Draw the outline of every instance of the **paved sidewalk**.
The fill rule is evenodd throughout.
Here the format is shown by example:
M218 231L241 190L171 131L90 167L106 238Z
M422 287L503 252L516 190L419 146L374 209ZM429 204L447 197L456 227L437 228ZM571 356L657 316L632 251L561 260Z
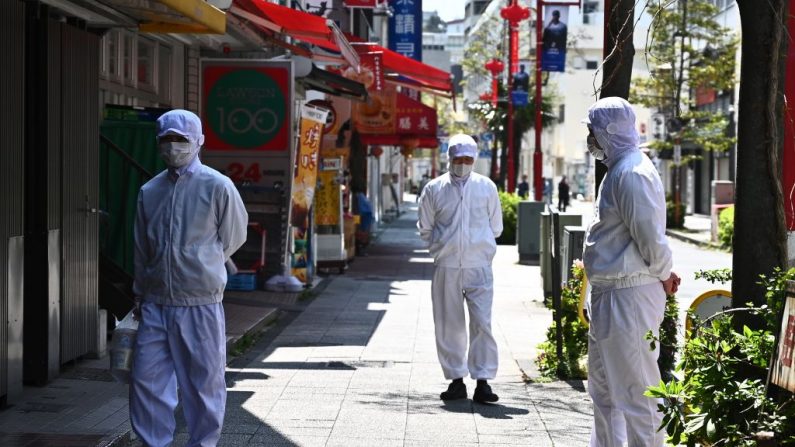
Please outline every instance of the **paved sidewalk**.
M495 297L493 325L500 352L500 371L492 387L501 396L498 405L480 405L468 400L444 404L437 395L447 387L436 358L430 292L432 263L416 234L414 208L408 208L406 213L386 227L366 257L358 258L345 275L334 277L306 309L282 319L250 353L231 364L227 374L229 389L226 420L220 445L378 446L493 445L540 446L580 446L587 443L591 414L590 403L581 382L525 385L523 374L534 375L535 346L542 341L551 316L541 303L539 267L519 266L515 247L500 247L495 264ZM183 445L187 439L185 425L181 422L176 445ZM472 380L466 379L470 394L475 388Z
M0 411L0 446L7 447L22 446L33 447L101 446L126 444L130 434L128 403L128 387L115 381L108 372L109 360L107 356L101 359L80 361L65 367L57 379L43 387L26 386L21 397L11 405ZM276 306L280 301L294 302L297 294L277 294L265 292L229 293L232 297L224 302L227 324L227 343L230 347L245 334L257 330L275 319L278 313Z

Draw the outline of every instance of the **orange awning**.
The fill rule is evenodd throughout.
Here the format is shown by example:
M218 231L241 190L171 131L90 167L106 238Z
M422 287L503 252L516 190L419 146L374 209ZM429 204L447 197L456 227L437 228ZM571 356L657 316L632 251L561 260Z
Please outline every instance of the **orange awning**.
M285 35L309 44L317 46L331 52L339 53L346 63L358 69L359 65L358 55L346 38L333 21L311 14L275 4L262 0L236 0L230 11L235 15L257 26L270 34Z

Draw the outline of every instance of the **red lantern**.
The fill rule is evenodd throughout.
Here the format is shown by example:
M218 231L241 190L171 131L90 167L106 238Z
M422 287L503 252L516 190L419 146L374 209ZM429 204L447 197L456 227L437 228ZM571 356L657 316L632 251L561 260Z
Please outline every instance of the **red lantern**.
M511 26L512 27L516 27L520 21L524 20L529 18L530 14L529 8L520 6L516 0L514 0L510 5L505 7L501 9L501 17L509 21Z
M375 146L370 149L370 155L376 157L376 158L380 157L383 153L383 150L381 146Z
M495 108L497 104L498 88L497 78L504 68L504 63L500 60L496 58L493 58L485 64L485 68L491 72L492 76L492 92L491 94L492 104Z

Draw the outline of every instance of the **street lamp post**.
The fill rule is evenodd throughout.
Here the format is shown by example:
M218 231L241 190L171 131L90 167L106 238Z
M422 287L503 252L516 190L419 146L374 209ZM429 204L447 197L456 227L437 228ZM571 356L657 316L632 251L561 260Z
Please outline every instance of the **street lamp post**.
M518 71L518 25L520 21L529 18L529 9L518 4L518 0L511 0L510 5L501 9L501 16L508 21L509 27L509 63L508 96L507 126L508 130L507 153L507 191L512 194L515 190L516 176L514 158L514 151L519 149L514 147L514 135L513 102L511 96L513 88L513 75Z

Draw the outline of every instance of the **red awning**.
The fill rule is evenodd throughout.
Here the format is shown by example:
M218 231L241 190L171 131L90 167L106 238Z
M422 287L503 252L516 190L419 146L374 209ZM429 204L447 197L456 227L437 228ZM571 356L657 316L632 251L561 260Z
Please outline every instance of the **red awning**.
M400 145L409 140L419 140L419 147L432 148L438 147L437 135L438 129L437 110L413 99L403 93L396 93L395 104L395 115L391 130L369 133L359 133L362 143L374 145Z
M340 53L348 64L358 69L359 62L358 55L334 22L325 18L272 3L262 0L236 0L229 12L256 25L270 34L283 34L293 38L319 47L329 51Z
M417 83L417 88L426 87L430 89L451 93L453 89L450 73L436 68L400 54L376 44L372 43L357 42L352 39L351 44L359 53L368 52L383 52L382 60L385 70L390 73L408 78L409 80ZM409 82L396 80L395 83L411 86Z

